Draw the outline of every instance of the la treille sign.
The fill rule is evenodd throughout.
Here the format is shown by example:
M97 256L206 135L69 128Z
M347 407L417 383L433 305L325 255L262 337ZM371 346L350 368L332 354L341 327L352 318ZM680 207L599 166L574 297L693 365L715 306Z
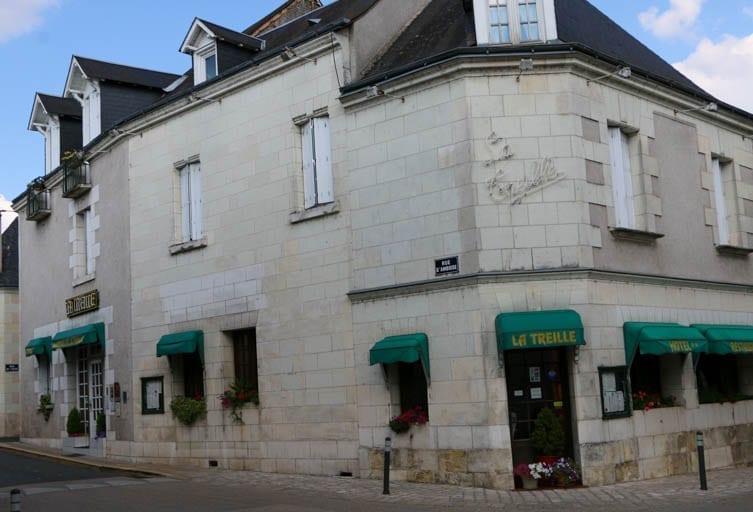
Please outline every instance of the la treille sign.
M99 295L98 290L94 290L65 300L66 311L66 315L70 318L92 311L99 309Z
M578 339L576 330L563 330L561 331L552 331L530 332L511 336L512 348L541 347L550 346L573 345L577 344Z

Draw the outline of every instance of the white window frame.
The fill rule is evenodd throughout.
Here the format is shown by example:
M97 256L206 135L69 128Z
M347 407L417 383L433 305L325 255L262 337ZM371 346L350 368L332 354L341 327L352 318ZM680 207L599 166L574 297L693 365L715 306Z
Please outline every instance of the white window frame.
M217 54L215 41L195 51L193 55L194 79L194 84L196 85L217 76L218 72L217 63ZM214 75L208 78L207 69L207 60L212 57L215 57L214 62Z
M95 253L96 246L94 214L90 205L77 211L74 217L74 230L73 247L72 264L74 275L74 285L91 280L95 274L96 252Z
M309 117L301 126L302 156L304 198L304 209L309 209L317 206L334 202L334 182L331 158L331 140L330 121L328 116Z
M203 234L203 219L201 185L201 170L199 160L186 163L178 169L180 176L181 222L181 229L180 234L182 242L195 241L202 240Z
M556 26L554 0L536 0L537 14L539 29L539 38L522 41L521 37L519 7L519 0L474 0L474 16L477 44L482 45L493 44L498 45L543 42L543 41L556 40L558 36ZM506 4L507 8L511 42L494 43L491 40L491 29L490 6L492 4Z
M727 206L727 197L725 189L725 178L732 168L731 162L723 160L716 156L712 156L712 169L716 217L718 234L718 245L730 245L729 216L729 212Z
M82 106L83 143L85 145L99 135L101 131L101 97L99 87L95 80L87 80L84 88Z
M611 163L612 186L614 203L615 221L615 226L619 228L636 229L633 186L633 174L630 156L630 139L636 136L627 133L620 126L608 126L608 135Z

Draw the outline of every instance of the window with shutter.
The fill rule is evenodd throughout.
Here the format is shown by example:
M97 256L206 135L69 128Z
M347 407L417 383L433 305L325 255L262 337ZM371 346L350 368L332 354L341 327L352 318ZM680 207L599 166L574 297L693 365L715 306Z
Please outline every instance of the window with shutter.
M331 161L331 140L328 116L311 118L301 127L304 200L304 208L308 209L320 205L334 202L333 175Z

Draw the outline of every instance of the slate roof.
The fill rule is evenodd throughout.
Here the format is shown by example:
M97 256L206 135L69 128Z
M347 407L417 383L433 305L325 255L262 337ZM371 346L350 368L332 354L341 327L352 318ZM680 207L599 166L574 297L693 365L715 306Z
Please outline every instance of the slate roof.
M634 71L683 89L688 92L714 101L712 96L683 75L672 66L585 0L555 0L555 9L557 20L558 40L545 43L535 43L516 45L483 46L474 48L473 23L467 21L472 12L465 12L463 0L433 0L400 35L393 44L368 70L362 79L343 87L344 93L374 82L384 80L424 65L461 54L532 52L538 53L583 51L603 59L630 66Z
M375 4L379 0L340 0L316 10L312 11L277 28L263 34L263 38L266 42L267 52L271 53L285 46L293 46L304 40L310 35L321 32L322 28L342 20L355 20ZM319 24L311 24L308 19L320 19Z
M18 247L18 230L19 218L17 217L2 234L2 241L0 246L2 261L2 271L0 271L0 288L18 288L19 284Z
M261 49L264 44L262 40L255 37L252 37L243 33L237 32L215 24L202 19L197 18L198 21L205 25L208 29L212 31L217 38L228 43L250 49Z
M105 80L154 88L162 89L177 79L179 75L123 65L76 56L73 57L87 77L99 80Z
M308 0L308 6L305 1L302 4L300 0L288 0L277 8L244 30L243 32L248 35L257 36L280 25L295 17L295 13L300 9L307 8L309 12L322 6L320 0ZM290 16L292 10L293 16Z
M61 115L80 118L81 116L81 106L79 102L74 99L68 98L64 98L56 96L39 93L37 95L45 111L50 114Z

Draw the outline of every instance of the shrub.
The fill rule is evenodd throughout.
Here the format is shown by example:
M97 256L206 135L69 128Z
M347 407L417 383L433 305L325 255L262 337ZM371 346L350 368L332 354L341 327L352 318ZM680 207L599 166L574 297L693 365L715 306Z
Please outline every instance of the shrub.
M53 407L50 394L46 393L39 396L39 406L37 412L42 414L45 420L48 421L52 411Z
M531 437L533 447L542 455L552 455L556 456L563 453L565 442L565 434L559 419L552 408L544 408L539 412L534 423L534 428Z
M73 407L68 414L66 426L68 435L71 436L77 436L85 433L85 429L81 419L80 411L75 407Z
M102 432L106 432L106 417L104 413L101 412L97 414L96 421L96 432L98 433Z

